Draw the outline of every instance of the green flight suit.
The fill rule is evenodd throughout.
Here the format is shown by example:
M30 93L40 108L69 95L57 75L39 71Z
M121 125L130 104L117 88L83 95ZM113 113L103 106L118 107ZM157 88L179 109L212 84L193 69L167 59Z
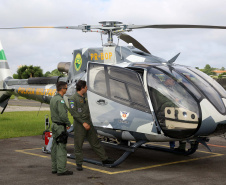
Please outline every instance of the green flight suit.
M91 120L90 113L88 105L87 95L85 93L84 97L83 97L76 92L74 95L69 98L69 110L74 119L74 139L76 164L81 165L82 165L83 160L83 156L82 147L85 139L86 137L88 141L95 153L99 156L102 161L106 160L108 158L106 155L105 151L98 138L97 135L96 131L93 125ZM86 130L83 125L84 121L90 125L90 130Z
M66 144L60 143L57 144L56 138L64 131L65 131L65 127L63 125L59 125L56 123L64 123L65 125L70 127L71 125L69 119L68 120L67 108L62 96L61 95L57 93L51 100L50 103L51 119L53 124L52 125L52 132L53 140L51 150L52 170L53 171L57 171L57 173L63 173L68 170L66 170L67 155Z

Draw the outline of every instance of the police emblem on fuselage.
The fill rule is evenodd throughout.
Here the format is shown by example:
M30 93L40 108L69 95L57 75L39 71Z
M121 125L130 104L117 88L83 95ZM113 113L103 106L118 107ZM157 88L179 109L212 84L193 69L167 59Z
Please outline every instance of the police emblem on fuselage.
M82 58L80 54L81 53L78 53L75 58L74 64L76 71L79 71L82 65Z
M122 120L126 120L128 117L130 113L125 111L120 111L120 113Z

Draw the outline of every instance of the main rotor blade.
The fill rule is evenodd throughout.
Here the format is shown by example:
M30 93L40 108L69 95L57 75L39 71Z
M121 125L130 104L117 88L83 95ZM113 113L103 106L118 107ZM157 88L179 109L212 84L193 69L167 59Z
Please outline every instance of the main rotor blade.
M128 25L127 28L130 29L134 29L149 28L167 29L183 28L194 28L209 29L226 29L226 26L219 26L203 25L194 25L178 24L167 24L163 25Z
M124 33L122 33L119 37L119 38L127 43L132 43L134 47L135 47L141 50L142 51L143 51L150 54L150 52L141 44L135 39L132 37Z
M81 29L81 27L77 26L61 26L57 27L51 26L27 26L23 27L12 27L0 28L1 29L16 29L31 28L51 28L66 29Z
M185 28L189 28L214 29L226 29L226 26L220 26L202 25L196 25L178 24L165 24L161 25L124 25L126 28L127 29L131 30L132 29L152 28L163 29L168 29ZM91 29L110 30L121 29L120 25L112 27L110 27L102 25L89 25L83 24L85 25L71 26L56 26L58 27L52 26L34 26L16 27L6 27L0 28L1 29L14 29L33 28L49 28L66 29L76 29L84 31L90 31Z

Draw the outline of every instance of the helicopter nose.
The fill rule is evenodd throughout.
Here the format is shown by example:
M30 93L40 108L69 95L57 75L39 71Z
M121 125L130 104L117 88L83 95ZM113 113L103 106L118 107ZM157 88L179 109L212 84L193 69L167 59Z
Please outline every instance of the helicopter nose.
M198 131L195 135L198 136L214 135L218 135L222 134L226 132L226 115L224 114L219 113L215 107L206 99L203 99L200 103L201 112L202 114L202 118L201 125ZM222 101L223 101L225 106L226 106L226 99L223 98Z

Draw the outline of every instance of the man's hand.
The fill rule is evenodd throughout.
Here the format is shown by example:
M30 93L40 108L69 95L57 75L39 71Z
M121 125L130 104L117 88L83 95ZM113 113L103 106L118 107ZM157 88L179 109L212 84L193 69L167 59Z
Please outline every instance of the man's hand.
M90 129L90 125L88 123L84 122L83 125L86 130L89 130Z

